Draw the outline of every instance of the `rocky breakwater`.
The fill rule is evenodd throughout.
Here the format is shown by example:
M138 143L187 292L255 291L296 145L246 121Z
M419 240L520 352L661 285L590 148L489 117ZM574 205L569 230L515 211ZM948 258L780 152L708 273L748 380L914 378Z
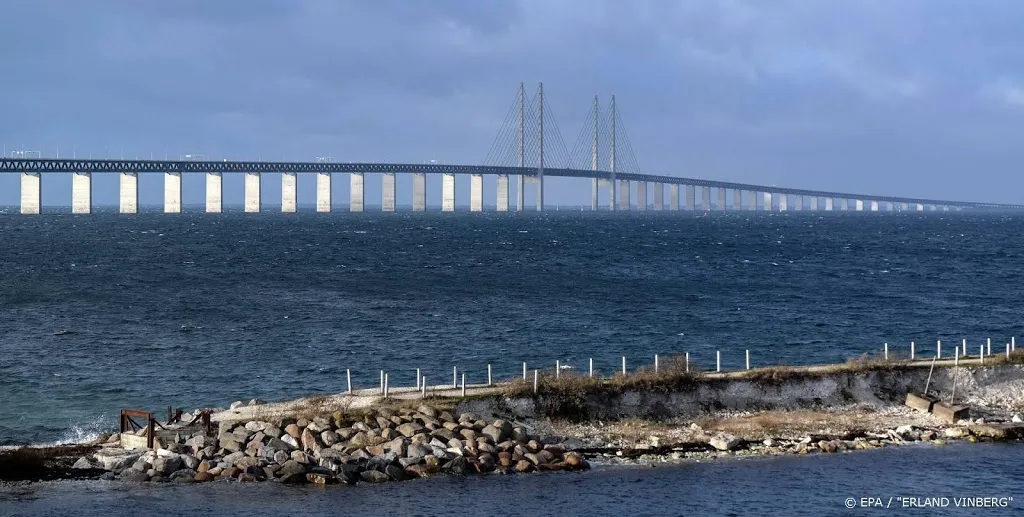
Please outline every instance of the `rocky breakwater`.
M582 454L569 451L556 439L529 434L526 428L504 420L485 420L472 413L453 414L428 406L421 406L416 409L374 409L356 415L334 414L274 420L222 423L215 438L200 432L187 436L179 436L164 448L154 451L134 451L108 447L98 452L93 459L83 458L80 463L106 468L105 478L142 482L276 481L283 483L349 484L397 481L440 474L452 475L584 470L590 467Z

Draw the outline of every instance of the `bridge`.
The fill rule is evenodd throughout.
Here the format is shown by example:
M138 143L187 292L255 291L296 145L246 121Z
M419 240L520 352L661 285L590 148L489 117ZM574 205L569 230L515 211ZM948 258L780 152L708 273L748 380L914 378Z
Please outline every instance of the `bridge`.
M528 102L522 83L500 131L482 165L365 163L237 161L46 158L0 157L0 173L21 174L21 214L42 213L42 174L72 173L72 213L85 214L92 213L92 173L118 173L120 177L119 212L138 213L138 174L146 173L164 174L164 213L182 212L182 174L204 174L206 178L206 213L222 212L222 173L243 173L245 177L245 212L261 212L261 174L280 174L282 183L282 212L297 212L297 183L299 174L316 175L316 211L332 211L331 186L334 174L349 174L350 187L349 211L362 212L365 207L365 174L380 174L382 183L381 210L395 212L397 175L412 175L412 211L426 211L427 174L441 175L442 211L455 211L455 175L470 175L470 211L483 211L483 176L495 176L497 212L511 211L511 182L514 178L516 211L526 210L526 184L534 184L536 211L544 210L544 177L582 178L591 180L591 210L600 210L600 191L605 190L608 211L746 210L779 211L795 210L826 211L942 211L971 209L1024 210L1024 205L872 195L781 187L642 173L633 153L612 96L609 115L605 118L595 96L589 119L571 151L565 146L544 96L542 83ZM601 168L602 156L607 158L607 167ZM545 115L549 126L545 135ZM537 122L527 125L527 119Z

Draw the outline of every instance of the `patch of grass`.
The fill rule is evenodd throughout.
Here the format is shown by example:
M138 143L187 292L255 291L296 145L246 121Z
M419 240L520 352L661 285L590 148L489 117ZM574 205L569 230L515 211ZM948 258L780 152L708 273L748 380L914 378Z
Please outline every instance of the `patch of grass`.
M1017 349L1010 352L1009 357L1004 353L996 355L990 356L991 360L991 364L997 365L1008 364L1024 365L1024 349ZM986 365L990 364L989 358L986 358Z
M878 357L873 357L866 354L859 357L849 359L846 363L809 367L773 366L753 369L745 372L740 372L739 377L756 383L776 385L787 382L812 379L818 379L838 374L858 374L881 371L888 372L905 370L909 368L919 368L919 366L911 366L908 360L885 359Z

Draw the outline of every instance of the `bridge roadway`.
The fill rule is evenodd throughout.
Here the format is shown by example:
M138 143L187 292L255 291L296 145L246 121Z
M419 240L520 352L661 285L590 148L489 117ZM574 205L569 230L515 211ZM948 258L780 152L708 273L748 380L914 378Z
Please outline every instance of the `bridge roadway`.
M878 202L938 207L1004 209L1024 209L1024 205L872 195L803 189L658 175L558 168L544 168L542 172L533 167L433 164L286 162L105 159L0 158L0 173L20 173L24 175L38 175L44 173L74 173L81 175L96 173L119 173L131 175L139 173L161 173L173 175L184 173L218 174L223 173L283 173L287 174L308 173L382 173L445 174L519 176L527 178L548 177L569 177L611 181L680 185L704 188L704 204L708 208L708 188L720 189L719 208L724 208L725 190L755 192L755 207L757 193L764 193L765 202L770 203L770 195L787 196L806 196L813 199L812 210L817 210L817 197L832 200L856 200L860 211L864 201L873 203L872 210L877 210ZM832 210L832 204L828 201L826 210ZM646 208L646 189L642 198ZM741 201L741 194L737 194L735 200ZM785 201L779 206L785 211Z

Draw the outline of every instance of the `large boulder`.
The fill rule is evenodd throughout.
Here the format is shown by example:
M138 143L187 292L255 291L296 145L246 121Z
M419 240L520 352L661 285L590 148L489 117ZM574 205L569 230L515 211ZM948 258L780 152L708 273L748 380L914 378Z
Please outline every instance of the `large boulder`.
M372 483L381 483L389 481L390 477L385 473L380 471L374 470L367 470L360 473L360 478L364 481Z
M739 447L743 442L741 438L725 433L719 433L710 439L709 444L716 449L720 451L732 451Z
M119 471L128 468L141 458L142 452L111 450L102 450L96 455L96 459L105 470L114 471Z
M411 437L417 434L425 432L426 430L424 426L418 423L414 422L410 422L408 423L404 423L398 426L397 426L396 430L404 436L407 437Z

